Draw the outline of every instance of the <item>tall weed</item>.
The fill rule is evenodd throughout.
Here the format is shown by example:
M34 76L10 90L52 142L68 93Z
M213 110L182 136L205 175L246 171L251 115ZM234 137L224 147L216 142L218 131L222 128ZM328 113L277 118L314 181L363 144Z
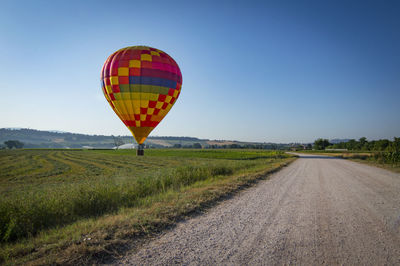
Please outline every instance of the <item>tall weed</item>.
M159 172L156 176L143 176L138 178L126 179L121 182L109 177L93 182L88 181L75 186L64 186L50 190L25 194L21 196L0 199L0 241L7 242L33 235L42 230L47 228L64 225L75 221L79 219L97 216L116 211L122 207L131 207L136 205L138 200L150 195L164 192L170 189L178 189L183 186L187 186L199 181L214 177L232 175L237 169L248 166L246 164L232 165L227 166L223 165L205 166L193 167L195 166L180 167L170 171Z

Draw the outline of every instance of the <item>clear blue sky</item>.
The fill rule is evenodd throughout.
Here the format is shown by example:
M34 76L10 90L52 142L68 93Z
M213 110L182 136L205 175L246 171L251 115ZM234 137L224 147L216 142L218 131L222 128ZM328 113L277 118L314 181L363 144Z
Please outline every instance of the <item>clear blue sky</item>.
M400 134L400 1L155 1L36 1L2 1L0 12L0 127L23 127L95 134L129 135L128 131L111 109L102 94L99 78L102 65L108 56L119 48L136 45L148 45L165 51L177 61L183 74L183 87L180 97L170 112L151 135L191 136L203 138L274 142L310 142L319 137L330 138L358 138L364 136L370 139L391 138Z

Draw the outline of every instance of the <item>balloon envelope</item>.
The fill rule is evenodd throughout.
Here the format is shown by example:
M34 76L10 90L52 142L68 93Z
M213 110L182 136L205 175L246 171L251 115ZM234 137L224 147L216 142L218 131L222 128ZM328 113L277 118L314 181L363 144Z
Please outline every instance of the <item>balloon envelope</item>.
M134 46L121 49L110 55L104 64L101 73L102 90L107 100L114 111L129 129L132 133L138 144L142 144L150 133L160 122L170 110L179 96L182 84L182 76L178 65L169 55L162 51L157 49L145 46Z

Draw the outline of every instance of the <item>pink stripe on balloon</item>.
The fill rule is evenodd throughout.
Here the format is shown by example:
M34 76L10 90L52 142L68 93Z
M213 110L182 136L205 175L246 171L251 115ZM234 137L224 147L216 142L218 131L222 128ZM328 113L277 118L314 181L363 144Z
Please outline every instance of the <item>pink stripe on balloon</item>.
M164 70L164 68L163 63L157 62L152 62L152 68L155 69Z

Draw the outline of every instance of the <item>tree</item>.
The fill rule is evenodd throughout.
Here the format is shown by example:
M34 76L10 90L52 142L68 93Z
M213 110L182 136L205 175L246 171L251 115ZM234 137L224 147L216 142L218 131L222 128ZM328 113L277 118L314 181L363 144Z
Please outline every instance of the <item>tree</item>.
M374 149L376 151L383 151L389 146L390 142L389 140L385 139L380 139L375 142Z
M25 144L17 140L7 140L9 141L5 141L4 143L7 147L9 149L15 148L18 149L23 147L24 145Z
M320 138L316 140L315 139L314 145L314 149L319 150L323 150L330 145L329 141L328 139L324 139Z
M121 140L123 139L119 137L115 137L113 134L112 136L114 140L115 147L118 149L118 147L125 144L123 140Z
M390 143L390 147L389 145L388 149L390 152L395 152L399 153L400 151L400 138L396 137L394 137L394 141Z
M346 144L346 148L349 150L356 150L358 147L358 142L354 139L350 139Z
M202 147L200 143L193 143L193 148L197 149L201 149Z
M394 137L393 146L393 147L396 152L400 152L400 137Z
M239 144L233 143L234 144L230 144L230 148L233 149L237 149L242 148Z
M359 140L359 149L362 150L368 150L368 142L366 138L367 137L361 137Z

